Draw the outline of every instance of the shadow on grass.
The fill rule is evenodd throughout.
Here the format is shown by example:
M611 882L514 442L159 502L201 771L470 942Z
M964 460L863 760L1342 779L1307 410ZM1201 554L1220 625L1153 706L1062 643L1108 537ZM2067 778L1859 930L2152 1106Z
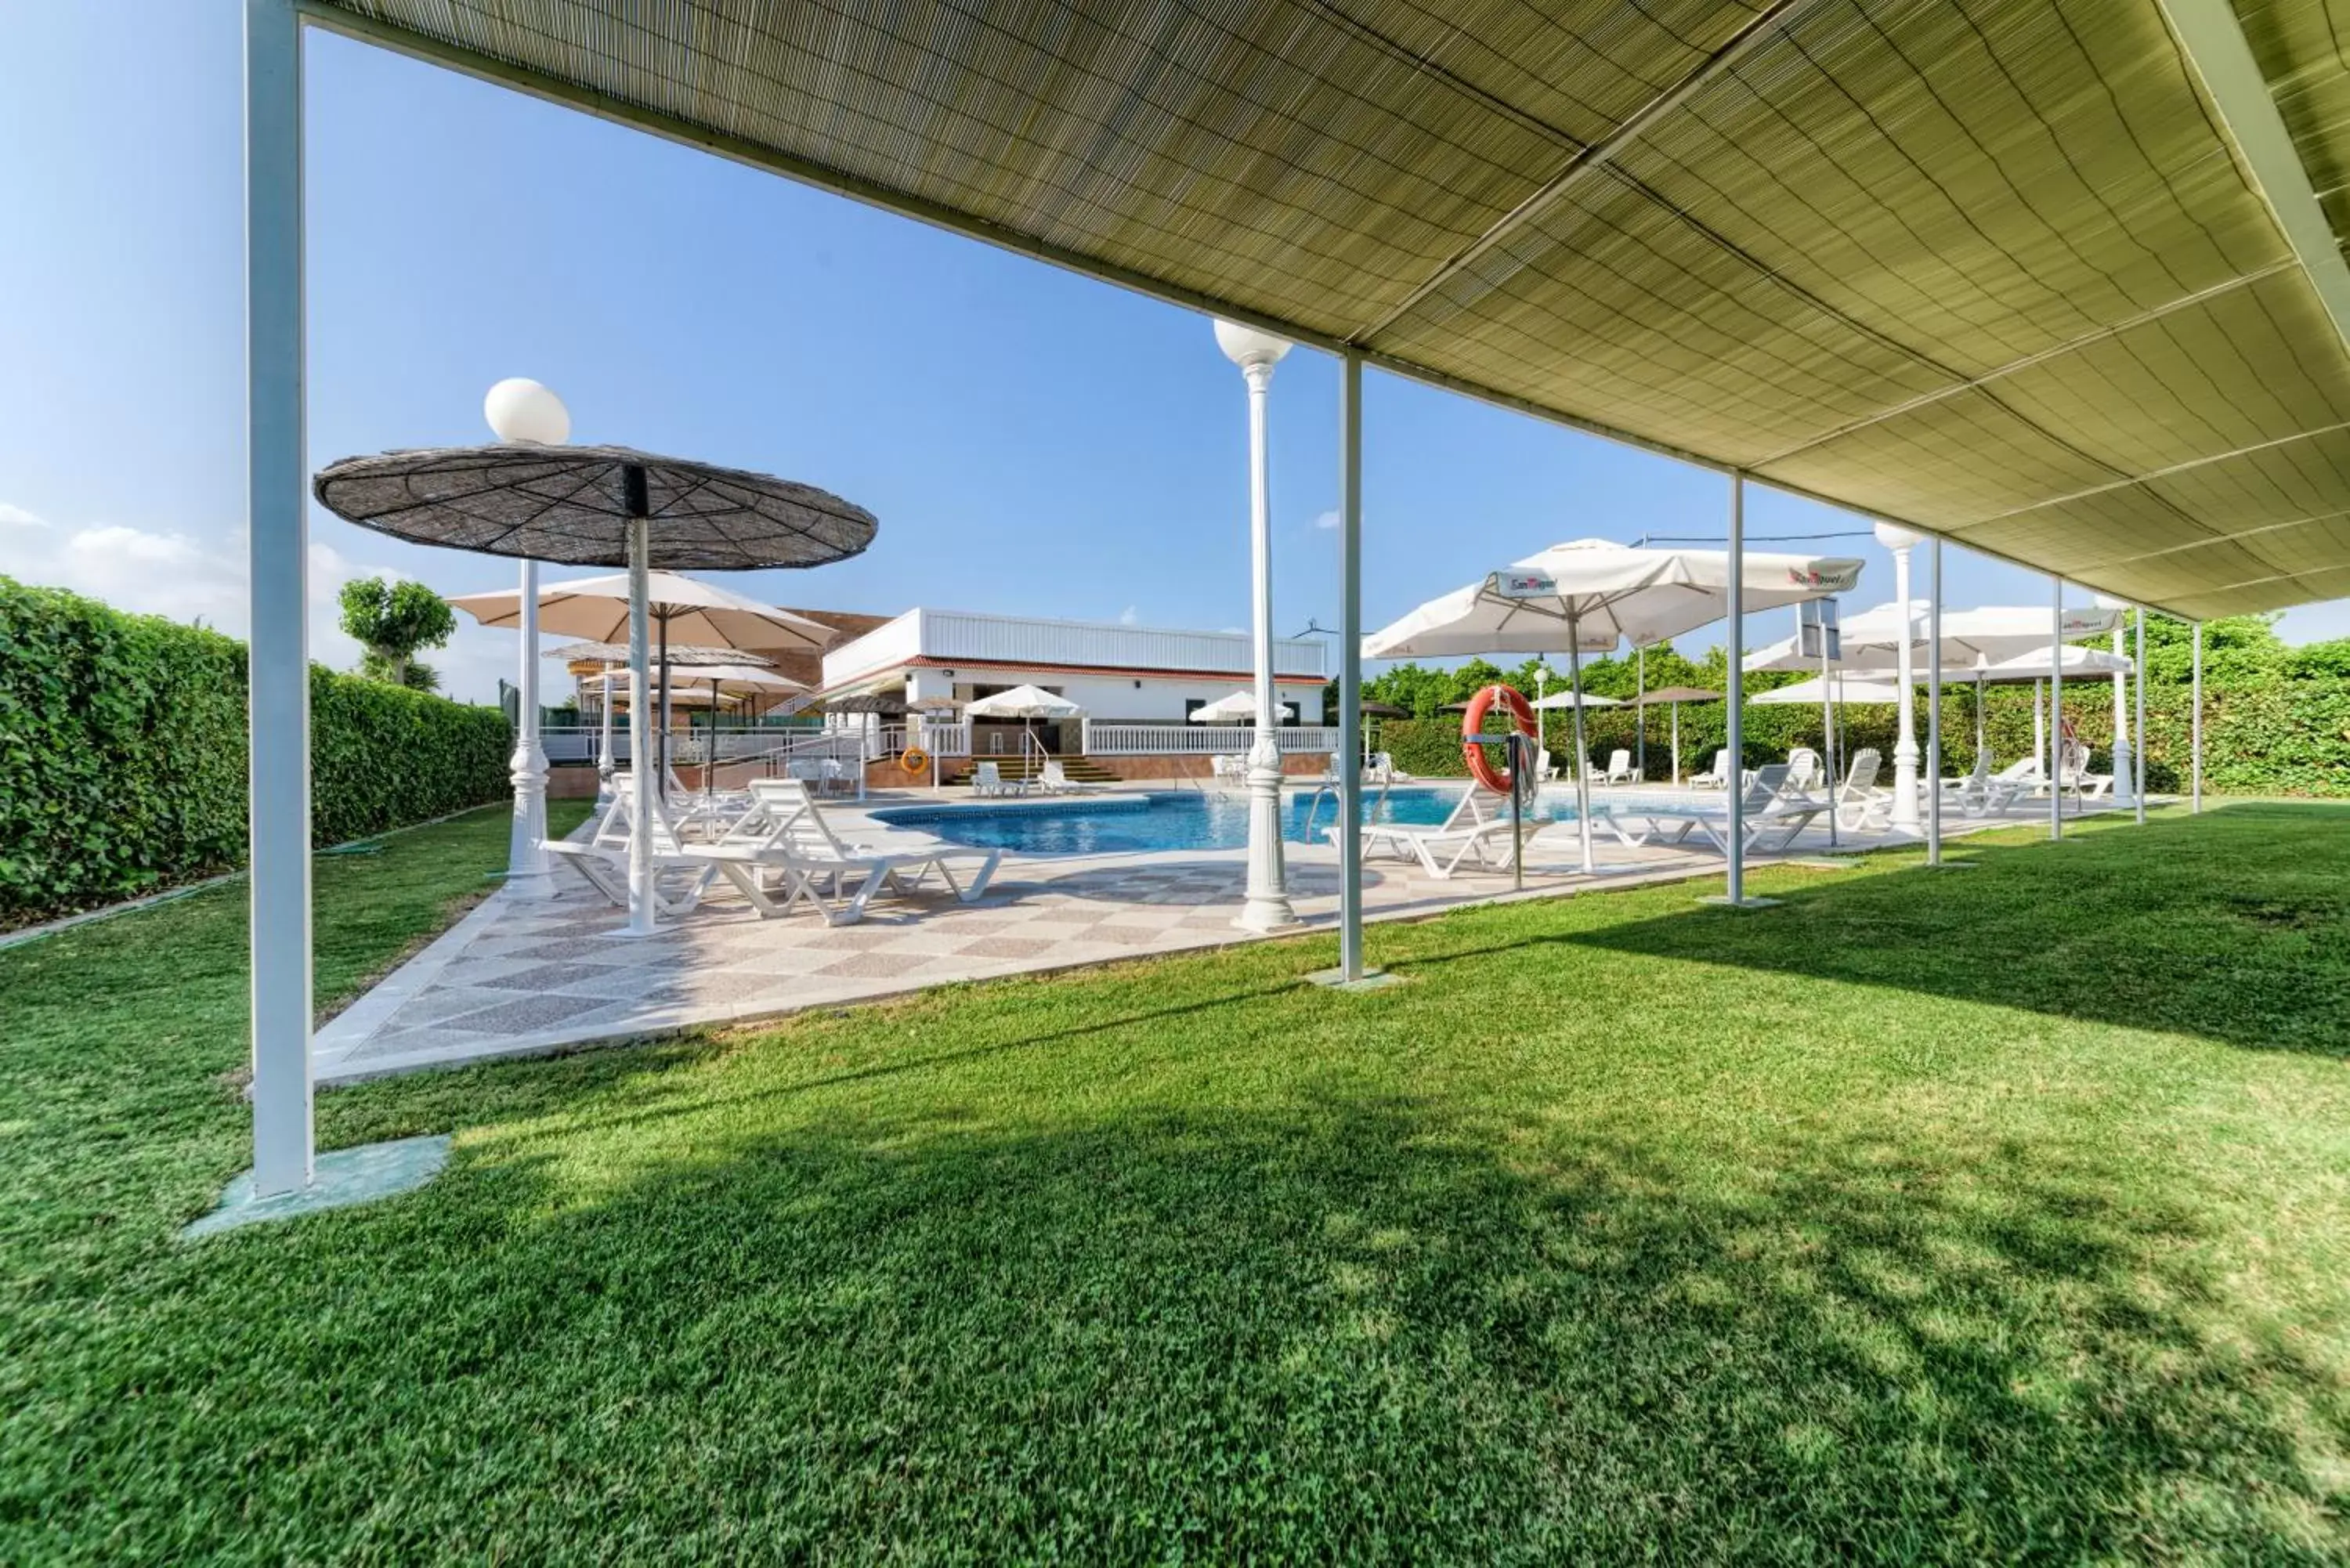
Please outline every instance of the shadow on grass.
M1735 912L1692 907L1659 918L1531 938L1523 942L1421 954L1399 967L1440 970L1447 961L1553 943L1575 943L1625 955L1704 962L1907 991L2130 1027L2193 1033L2241 1046L2350 1056L2350 806L2246 804L2201 815L2163 815L2138 827L2121 821L2070 827L2064 843L1954 843L1951 858L1974 861L1971 870L1938 874L1918 864L1882 873L1771 880L1758 889L1783 901L1775 910Z
M1826 1561L2224 1557L2320 1562L2348 1545L2306 1469L2350 1440L2324 1376L2280 1343L2217 1348L2198 1324L2214 1304L2196 1220L2086 1155L2043 1145L1937 1147L1909 1127L1668 1148L1330 1091L1269 1106L1014 1126L944 1100L898 1113L832 1104L795 1125L734 1116L476 1147L421 1200L193 1250L163 1322L106 1324L91 1344L92 1397L54 1458L53 1518L103 1511L132 1541L172 1521L191 1553L252 1519L258 1548L290 1557L891 1556L983 1560ZM203 1522L203 1492L233 1476L239 1511Z

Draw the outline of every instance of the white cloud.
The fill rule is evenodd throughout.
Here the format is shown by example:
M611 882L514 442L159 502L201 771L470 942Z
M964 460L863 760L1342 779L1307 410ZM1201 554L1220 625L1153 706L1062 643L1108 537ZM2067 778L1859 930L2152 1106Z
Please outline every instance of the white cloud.
M1313 520L1313 526L1318 530L1335 530L1339 527L1342 520L1339 511L1334 507L1319 513Z
M0 501L0 569L27 584L65 588L129 611L157 615L243 637L250 627L244 534L216 541L114 524L68 529L50 523L18 506ZM338 597L342 585L359 576L404 575L352 561L314 536L308 548L310 652L314 659L341 670L357 668L361 649L339 628ZM449 646L423 656L442 672L444 692L465 700L494 701L498 678L514 678L516 650L511 634L480 628L461 613L460 628ZM542 679L550 701L565 691L555 675Z
M1118 618L1118 624L1126 626L1133 626L1139 624L1139 614L1137 606L1129 605L1121 611Z

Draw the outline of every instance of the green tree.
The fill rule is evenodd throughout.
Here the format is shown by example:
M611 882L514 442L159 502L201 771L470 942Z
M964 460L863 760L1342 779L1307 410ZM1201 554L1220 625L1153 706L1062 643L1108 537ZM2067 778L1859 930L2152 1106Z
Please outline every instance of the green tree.
M455 630L455 614L446 601L419 582L370 577L346 583L339 595L341 628L366 649L360 673L369 678L421 690L434 690L438 684L437 673L411 659L419 649L443 647Z

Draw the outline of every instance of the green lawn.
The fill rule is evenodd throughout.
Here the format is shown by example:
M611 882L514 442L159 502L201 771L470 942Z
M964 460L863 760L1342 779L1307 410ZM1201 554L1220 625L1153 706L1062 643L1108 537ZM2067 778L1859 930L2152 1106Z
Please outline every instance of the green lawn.
M1787 904L1762 915L1700 909L1679 887L1466 912L1371 935L1407 986L1344 997L1297 983L1334 957L1326 939L979 987L668 1044L377 1084L321 1098L325 1145L453 1129L452 1168L419 1195L187 1245L173 1237L244 1161L241 887L0 952L0 1562L1114 1561L2346 1561L2350 1539L2350 808L2246 805L2042 846L2020 831L1939 877L1907 857L1754 878ZM320 996L347 994L503 860L505 816L494 811L318 865Z

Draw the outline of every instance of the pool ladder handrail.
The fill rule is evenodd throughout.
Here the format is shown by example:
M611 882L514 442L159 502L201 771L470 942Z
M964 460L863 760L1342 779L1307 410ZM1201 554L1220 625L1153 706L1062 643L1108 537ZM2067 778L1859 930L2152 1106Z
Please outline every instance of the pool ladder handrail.
M1341 810L1339 794L1341 780L1334 776L1320 783L1309 802L1308 813L1301 829L1301 842L1314 842L1320 806L1326 798L1331 802L1334 813L1334 828ZM1365 822L1374 821L1382 807L1394 776L1392 768L1374 769L1366 764L1360 766L1358 776L1366 782L1376 776L1377 793L1367 805L1363 816Z

